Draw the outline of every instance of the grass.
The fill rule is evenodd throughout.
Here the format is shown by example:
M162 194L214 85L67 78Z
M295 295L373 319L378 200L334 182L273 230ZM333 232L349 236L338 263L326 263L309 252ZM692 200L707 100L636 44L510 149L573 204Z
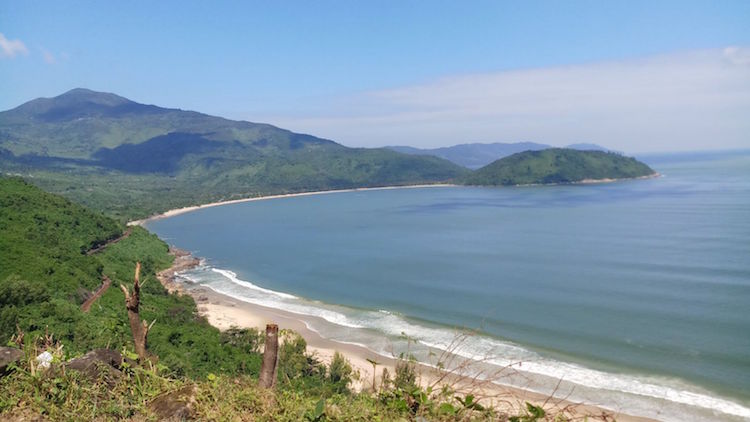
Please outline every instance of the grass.
M329 390L326 394L314 388L306 388L280 379L278 387L270 390L259 388L256 377L248 375L211 374L201 379L172 376L173 372L163 365L142 367L134 366L125 367L117 383L109 384L104 379L91 379L76 371L55 364L46 371L34 365L34 357L41 349L27 344L25 359L13 367L10 374L0 378L0 418L7 420L32 420L40 416L53 420L159 420L150 405L156 398L189 386L194 386L193 416L196 420L229 421L408 421L416 420L446 421L518 421L531 422L544 420L567 421L567 416L547 412L540 407L528 404L512 415L482 406L471 396L460 396L449 390L434 391L395 381L375 392L352 393L348 391ZM332 365L316 369L329 374L335 370ZM312 357L303 352L302 357Z

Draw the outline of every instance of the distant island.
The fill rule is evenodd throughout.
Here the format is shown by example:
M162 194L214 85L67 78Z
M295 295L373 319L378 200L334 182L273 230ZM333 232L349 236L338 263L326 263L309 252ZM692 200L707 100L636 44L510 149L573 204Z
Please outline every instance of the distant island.
M461 166L474 170L481 168L497 160L520 152L550 149L555 147L546 144L531 142L519 142L507 143L495 142L493 143L467 143L437 148L418 148L407 146L388 146L387 148L404 154L433 156L445 159ZM591 150L611 152L617 152L596 144L588 143L576 143L565 146L565 148L579 150Z
M472 173L464 178L462 182L468 185L489 185L493 186L504 185L560 184L593 181L609 181L652 176L657 173L645 164L633 158L610 152L590 150L578 150L563 148L554 148L537 151L527 151L515 154L498 160Z

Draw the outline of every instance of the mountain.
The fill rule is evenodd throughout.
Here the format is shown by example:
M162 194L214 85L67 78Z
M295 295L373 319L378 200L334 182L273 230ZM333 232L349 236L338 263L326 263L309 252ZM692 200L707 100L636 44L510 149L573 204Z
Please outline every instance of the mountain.
M592 180L625 179L654 175L656 173L651 168L633 158L627 157L614 153L599 151L581 151L572 149L552 148L547 150L522 152L498 160L472 173L464 179L464 183L470 185L515 185L538 184L571 183Z
M423 149L407 146L391 146L385 147L401 153L416 155L429 155L442 158L464 167L474 170L482 167L496 160L520 152L541 150L555 147L549 145L531 142L519 142L515 143L471 143L431 149ZM566 146L565 148L580 150L591 150L611 152L619 152L591 143L576 143Z
M117 95L78 88L53 98L40 98L0 113L0 171L11 174L20 174L47 190L57 193L121 219L138 218L171 208L213 201L266 194L376 186L445 182L465 174L466 170L448 161L433 157L401 154L387 149L349 148L329 140L290 131L266 124L230 120L200 113L137 103Z
M295 133L266 124L229 120L200 113L141 104L116 95L77 88L56 97L35 99L9 111L0 112L0 146L15 154L36 154L67 158L90 158L97 152L129 144L137 145L151 141L150 147L159 143L160 137L175 133L199 135L203 140L218 142L217 149L224 142L260 150L266 153L291 150L314 149L317 145L336 149L346 148L331 141Z
M420 155L429 155L439 157L450 161L454 163L470 169L477 169L486 165L500 158L524 151L552 148L548 145L529 142L519 142L517 143L472 143L432 149L422 149L405 146L393 146L385 147L405 154Z

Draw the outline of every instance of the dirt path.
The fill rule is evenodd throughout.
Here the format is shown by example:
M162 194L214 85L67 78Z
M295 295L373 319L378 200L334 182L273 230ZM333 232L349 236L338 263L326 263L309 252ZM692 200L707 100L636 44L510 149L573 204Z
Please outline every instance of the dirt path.
M128 237L132 233L132 228L127 228L120 237L111 240L101 245L86 252L86 255L92 255L99 252L103 250L110 245L118 242Z
M100 287L95 291L91 297L84 302L81 306L81 311L88 312L93 303L101 297L107 290L111 286L112 282L106 275L102 275L102 283Z

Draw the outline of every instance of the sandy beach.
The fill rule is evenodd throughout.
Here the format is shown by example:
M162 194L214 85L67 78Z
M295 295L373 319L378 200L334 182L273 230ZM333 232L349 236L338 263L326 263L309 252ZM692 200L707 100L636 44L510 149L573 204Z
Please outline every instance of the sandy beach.
M198 210L217 206L264 200L309 196L351 192L381 190L404 189L427 188L452 187L459 186L454 184L422 184L420 185L388 186L382 187L358 188L307 192L284 194L259 196L232 200L220 201L193 206L173 209L144 219L131 221L127 223L128 226L143 225L148 222L187 213Z
M377 362L374 373L376 389L380 387L382 370L386 367L391 375L395 372L396 359L383 356L359 345L333 341L322 337L315 331L310 329L306 321L312 321L317 317L297 314L246 302L216 292L206 287L181 282L178 273L197 265L201 262L182 249L171 248L176 258L172 267L159 273L159 280L172 292L191 295L196 302L200 315L206 318L210 324L223 331L231 327L264 329L267 323L275 323L283 330L291 330L300 334L308 343L308 351L314 354L321 362L329 363L336 351L345 356L359 376L352 386L357 391L371 391L373 382L373 366L370 361ZM643 422L651 419L629 416L620 409L605 409L580 403L574 403L518 388L503 386L464 375L460 371L452 372L442 371L430 366L418 365L419 381L423 387L432 386L436 392L444 384L463 394L473 394L484 403L510 413L522 408L527 401L542 406L548 410L564 411L572 420L608 421Z

